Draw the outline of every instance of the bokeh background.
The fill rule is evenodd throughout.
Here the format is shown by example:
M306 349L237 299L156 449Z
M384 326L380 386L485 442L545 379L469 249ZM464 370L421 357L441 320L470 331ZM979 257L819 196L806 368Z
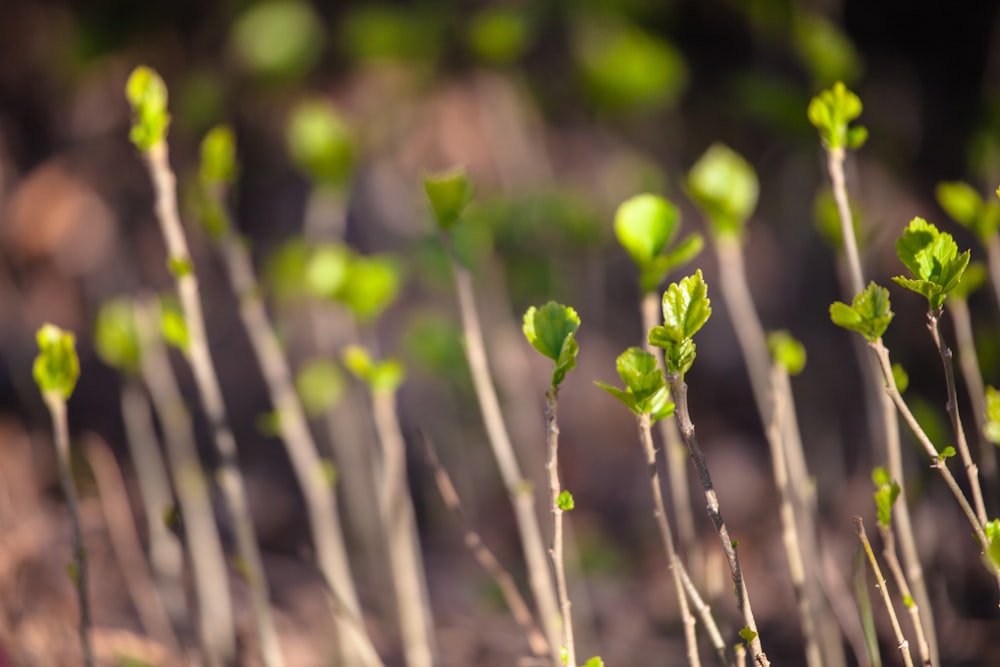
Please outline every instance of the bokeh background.
M805 344L810 360L794 385L810 469L816 477L825 544L835 573L850 582L856 548L851 516L874 517L869 473L882 457L870 442L851 337L828 322L828 305L839 297L836 256L818 224L829 212L824 154L805 112L811 95L841 79L861 95L870 142L848 161L848 183L860 217L868 275L883 284L901 272L893 241L916 214L955 234L961 248L976 246L972 235L949 221L933 199L939 181L965 179L988 196L1000 181L1000 14L992 1L949 7L928 3L815 0L595 0L520 2L162 2L5 0L0 7L0 510L0 664L63 664L74 641L74 600L64 570L69 528L55 479L47 416L31 378L35 329L48 320L77 332L83 374L69 409L74 437L106 440L131 480L119 399L120 378L93 351L95 314L108 298L171 287L147 173L129 140L124 81L138 63L156 67L171 88L171 158L183 187L194 179L200 137L217 122L235 127L242 167L232 199L234 221L249 241L294 365L300 367L323 347L296 324L295 304L281 298L301 267L301 246L342 240L363 255L389 253L403 276L397 301L361 333L371 346L404 360L409 376L398 398L444 665L513 665L526 647L488 580L461 545L461 532L441 504L418 445L432 440L453 475L471 521L517 577L523 576L514 522L482 429L462 350L452 279L420 184L423 174L465 164L478 187L467 244L498 389L523 466L540 483L543 474L546 365L519 335L520 316L528 306L552 299L574 306L582 317L580 362L560 397L564 480L574 494L570 575L582 655L601 653L608 664L683 664L683 644L668 571L657 541L634 423L592 380L614 381L614 357L641 339L635 269L613 236L616 205L640 191L666 195L682 209L684 233L705 228L682 188L684 174L710 144L721 140L745 156L760 175L761 201L745 235L747 272L764 326L788 329ZM221 266L188 205L185 211L208 314L208 330L251 492L284 640L300 665L326 664L330 643L308 557L308 527L289 465L266 417L271 408ZM738 538L766 650L775 664L803 664L764 435L728 317L719 299L688 378L693 414L732 530ZM995 665L1000 639L995 593L950 499L915 447L907 448L908 486L947 665ZM939 443L947 441L942 375L917 297L893 288L895 319L886 342L912 377L908 396ZM348 535L366 617L390 665L401 664L382 559L364 508L345 503ZM88 548L94 561L97 624L142 642L81 461ZM997 308L987 292L970 297L985 380L1000 383ZM305 109L333 114L338 159L317 170L302 162L314 125L290 129ZM362 392L344 375L332 419L350 423L347 446L362 451L373 444ZM740 628L719 557L709 558L710 594L725 632ZM708 249L683 271L703 268L712 295L715 259ZM366 487L364 476L340 469L343 494ZM194 407L195 389L184 363L175 364ZM709 554L718 546L709 524L697 517ZM332 448L327 420L315 420L317 436ZM206 428L199 422L206 463L212 464Z

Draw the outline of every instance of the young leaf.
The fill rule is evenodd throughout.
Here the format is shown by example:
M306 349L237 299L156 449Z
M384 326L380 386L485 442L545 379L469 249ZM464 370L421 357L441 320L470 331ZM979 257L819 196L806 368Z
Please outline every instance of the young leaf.
M595 656L586 661L583 667L604 667L604 663L601 657Z
M664 198L650 194L641 194L625 201L617 209L614 224L616 237L640 269L647 266L662 253L675 236L679 227L680 217L678 209Z
M126 97L133 112L133 123L130 133L130 139L141 152L146 153L155 145L165 140L170 121L170 116L167 110L168 93L164 81L156 71L146 66L139 66L133 70L126 84Z
M572 511L575 507L575 502L571 493L567 490L562 490L558 496L557 501L557 506L564 511Z
M957 181L939 183L935 190L935 195L938 202L947 215L960 224L969 228L974 227L984 205L983 197L968 183Z
M617 398L636 415L649 414L654 422L673 414L674 404L668 400L669 393L663 373L659 369L654 356L641 348L631 347L621 354L616 361L617 372L626 386L624 390L599 382L595 383Z
M948 295L959 283L970 259L970 251L959 254L958 248L951 235L940 231L932 224L918 217L913 219L896 244L897 256L910 271L914 278L900 276L893 278L896 283L926 297L933 313L939 311Z
M457 221L472 198L474 191L473 185L464 168L459 168L454 170L426 176L424 180L424 189L429 199L439 227L445 231L449 231Z
M750 643L759 635L748 627L744 627L739 631L739 635L745 642Z
M203 184L210 186L220 184L231 184L236 180L237 168L235 134L229 125L222 124L214 127L206 134L201 144L201 153L200 176Z
M558 387L567 373L575 367L578 345L575 339L575 333L580 325L580 318L573 308L551 301L539 308L532 306L526 312L523 319L523 332L529 343L540 353L556 362L552 378L552 387Z
M756 206L759 193L758 178L753 168L743 157L724 145L718 143L712 145L690 170L686 183L688 192L696 204L703 210L714 233L718 236L739 236L745 223Z
M348 370L367 384L373 393L390 393L396 390L405 378L405 371L401 363L394 359L386 359L379 362L374 361L365 349L356 345L350 345L343 351L343 361Z
M161 299L161 309L160 328L161 334L167 343L186 353L189 347L190 339L188 328L179 304L175 299L171 298Z
M830 313L833 323L843 328L860 333L870 342L875 342L883 335L894 315L891 310L888 290L871 281L867 289L856 296L850 306L842 302L836 302L830 306Z
M347 246L337 243L324 243L314 247L310 253L304 269L304 281L306 289L311 293L321 298L336 299L348 278L349 268L353 259L353 254Z
M987 386L985 395L986 421L984 425L984 435L989 442L1000 445L1000 392L992 386Z
M807 114L810 121L819 131L822 143L827 150L842 149L858 150L867 139L867 130L859 126L849 128L849 123L859 117L863 108L860 98L852 92L841 82L837 82L831 89L823 91L813 98L809 105Z
M909 381L909 375L901 364L897 363L893 363L891 367L893 379L897 389L901 394L905 392L908 387Z
M1000 567L1000 519L993 519L985 524L984 528L986 536L989 542L986 553L995 567Z
M888 528L891 523L892 513L892 509L900 493L900 487L898 483L890 478L888 474L884 468L878 467L872 472L872 479L876 487L874 498L876 505L878 520L882 527Z
M346 184L352 171L355 151L350 130L328 101L321 99L307 99L297 104L289 117L286 132L286 142L290 156L297 167L316 183L340 188Z
M767 333L767 342L773 360L783 366L790 375L798 375L804 368L806 361L806 351L804 345L791 336L789 332L782 330Z
M943 461L956 455L956 450L953 446L949 445L940 450L938 457L939 461Z
M349 308L358 319L365 322L375 320L396 298L402 281L401 269L397 261L389 256L355 256L349 264L347 276L341 288L337 291L336 298Z
M64 399L68 399L72 394L80 374L79 362L75 347L75 335L52 324L45 324L37 332L36 339L39 350L33 365L33 374L36 385L43 394L57 393Z
M127 299L115 299L102 305L97 316L95 328L95 348L101 359L110 366L128 373L134 373L139 370L140 358L140 347L132 303Z
M706 323L711 314L710 301L707 296L707 287L700 269L694 274L684 278L678 283L672 283L664 293L662 307L664 318L663 328L666 335L671 341L678 343L685 339L690 338Z

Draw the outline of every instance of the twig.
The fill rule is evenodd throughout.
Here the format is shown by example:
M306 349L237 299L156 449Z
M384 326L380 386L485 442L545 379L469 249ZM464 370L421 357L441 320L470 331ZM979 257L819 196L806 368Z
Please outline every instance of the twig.
M558 650L561 633L553 579L545 554L541 532L534 506L534 495L530 485L521 474L500 409L499 402L492 382L480 325L476 309L470 272L453 256L451 260L465 336L465 350L488 438L505 486L513 506L527 565L530 585L554 660L559 661Z
M876 586L879 590L888 612L897 641L897 647L901 654L906 667L913 667L912 660L909 649L909 643L903 634L886 586L886 581L881 571L874 554L865 531L862 518L855 515L854 520L859 538L867 555L868 559L876 578Z
M988 270L990 277L990 281L997 304L1000 306L1000 234L995 232L987 238L985 245L987 253L987 258Z
M753 661L759 667L766 667L771 664L763 650L751 606L748 592L738 559L736 542L732 540L720 511L719 503L704 455L698 443L694 426L691 420L688 407L687 386L680 375L669 372L666 377L671 389L675 403L675 414L678 418L681 434L686 444L691 458L695 465L704 490L707 503L706 509L719 537L730 571L738 606L747 630L752 636L748 642Z
M459 497L449 474L440 461L429 439L425 435L423 438L425 453L433 471L436 484L445 505L462 525L464 533L464 543L480 565L493 578L515 621L526 635L532 654L537 657L546 658L551 654L548 642L537 625L524 599L521 595L512 577L489 548L485 546L479 533L471 528L462 508Z
M82 538L82 532L79 513L77 492L72 472L66 401L59 390L51 390L43 393L43 398L51 416L54 431L60 481L70 514L72 533L73 557L73 569L72 578L76 588L80 610L79 634L83 652L84 661L87 667L96 667L93 645L90 634L92 626L87 569L87 560Z
M696 621L690 610L681 571L680 559L675 548L669 521L664 503L656 460L656 452L651 433L650 414L644 413L637 416L641 442L646 460L649 474L649 480L654 502L654 515L673 578L682 621L687 652L687 659L690 667L700 667L700 661L695 630ZM723 664L728 664L723 646L719 656Z
M570 602L566 579L563 549L563 510L560 505L561 486L558 469L558 450L559 430L557 417L558 413L558 401L557 388L553 387L546 391L546 427L549 456L546 466L548 471L551 500L551 509L553 516L553 538L550 553L556 577L556 583L562 619L562 651L565 651L564 660L565 667L577 667Z
M891 527L882 525L879 521L879 527L883 540L883 556L896 584L904 598L904 604L910 615L922 664L926 667L931 667L933 664L930 658L929 647L924 633L920 615L919 607L914 600L909 586L897 556L894 537Z

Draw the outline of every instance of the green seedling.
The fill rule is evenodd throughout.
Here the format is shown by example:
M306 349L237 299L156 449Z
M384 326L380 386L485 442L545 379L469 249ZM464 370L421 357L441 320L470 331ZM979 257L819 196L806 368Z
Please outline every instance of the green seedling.
M640 270L640 287L644 293L654 291L670 271L692 260L703 249L704 239L699 233L692 233L671 248L667 249L676 238L680 223L680 213L674 205L662 197L649 194L641 194L622 203L617 210L614 223L615 234L620 244L624 247Z
M474 187L464 167L445 172L429 175L424 178L424 188L431 205L439 229L445 232L449 232L457 222L472 199L474 192Z
M651 345L664 349L665 362L667 374L682 377L691 367L696 355L696 348L693 337L707 321L711 314L710 301L707 296L707 286L699 269L695 274L670 285L663 296L664 325L655 327L649 333L649 341Z
M978 240L984 245L1000 228L1000 202L995 198L985 199L970 184L960 181L940 182L935 189L935 196L940 206L948 216L974 233Z
M658 368L655 356L639 347L631 347L618 357L616 365L619 376L625 385L623 389L600 382L594 383L616 398L637 416L645 414L650 416L651 423L669 417L673 414L675 406L669 399L669 390L662 371Z
M345 348L342 359L346 368L369 387L373 393L394 393L405 379L405 370L400 361L391 358L376 362L364 348L356 345L352 345Z
M579 347L574 336L580 325L580 318L574 309L554 302L550 302L540 307L530 307L525 314L523 320L523 332L528 341L537 351L555 362L551 383L552 388L558 388L567 373L575 367Z
M788 374L793 376L801 373L805 366L807 358L806 350L803 344L797 340L788 332L784 330L769 332L767 339L767 343L773 360L784 368Z
M882 337L894 315L891 308L888 290L871 281L867 288L855 297L851 305L840 302L836 302L830 306L830 315L833 323L843 328L860 333L869 341L873 343Z
M725 145L718 143L711 146L694 165L687 176L686 185L689 195L704 213L714 234L719 238L740 237L746 223L756 206L759 194L759 182L753 167L741 156Z
M960 282L970 259L970 251L959 253L958 248L951 235L940 231L932 224L918 217L913 219L896 244L897 256L910 271L913 278L899 276L892 278L896 283L927 298L930 309L933 313L939 313L947 296Z
M157 72L147 66L140 66L133 71L126 84L126 96L133 113L133 123L130 133L130 139L140 152L145 153L165 140L171 119L167 110L168 94L166 84Z
M819 131L823 145L828 150L857 150L863 146L868 136L867 128L860 126L850 127L850 123L861 115L863 108L860 98L841 82L837 82L830 89L823 91L811 100L807 114L810 121Z

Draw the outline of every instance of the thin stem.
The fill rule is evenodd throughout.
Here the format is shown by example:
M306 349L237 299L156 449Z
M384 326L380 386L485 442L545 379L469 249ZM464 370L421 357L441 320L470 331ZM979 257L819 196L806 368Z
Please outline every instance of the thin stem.
M89 667L95 667L96 663L90 633L92 625L87 572L87 559L83 543L77 493L71 467L70 444L66 403L62 395L58 390L43 393L43 398L51 416L55 440L60 481L69 511L71 524L74 572L72 578L76 588L80 612L79 633L85 665Z
M236 440L230 427L218 379L209 350L197 279L177 209L176 178L169 164L167 146L162 140L147 152L148 164L156 195L157 216L166 245L189 335L188 359L191 365L203 407L208 418L219 460L217 478L233 521L237 546L251 594L251 604L259 633L261 650L266 667L283 667L284 663L271 610L267 582L250 512L243 477L239 469Z
M704 490L707 503L706 509L719 537L730 571L738 606L747 630L754 634L748 643L754 664L760 667L766 667L771 664L763 650L750 602L749 595L742 573L737 553L736 542L730 538L728 529L721 514L719 503L704 455L698 443L694 426L690 417L688 406L687 386L679 374L668 373L667 377L675 403L675 415L677 415L682 436L688 448L689 454L695 465Z
M954 374L953 355L949 347L943 343L940 335L939 326L939 313L928 313L928 327L942 361L945 375L947 396L946 410L949 416L956 440L957 448L966 471L970 486L974 506L979 524L986 526L987 518L982 491L979 480L978 469L971 456L958 408L957 392Z
M376 391L372 393L374 423L381 446L382 460L378 474L379 502L386 539L390 569L395 592L406 663L407 667L431 667L436 663L435 653L434 628L428 596L422 556L406 472L405 444L397 417L395 392Z
M680 560L675 548L669 522L664 503L656 460L656 452L652 438L650 416L647 412L638 416L638 422L641 442L646 459L649 475L649 480L654 502L654 514L666 554L673 579L680 610L687 650L687 656L689 667L698 667L700 663L695 629L696 621L690 610L681 571ZM729 663L723 648L720 654L723 664Z
M577 667L571 610L565 571L563 539L563 510L560 506L559 499L561 488L558 469L558 442L559 438L558 415L558 387L551 387L546 393L546 430L549 455L546 467L548 471L551 500L551 509L553 516L553 538L550 553L556 577L556 583L562 619L562 648L565 652L564 664L568 667Z
M1000 233L995 232L986 239L985 244L987 255L988 270L990 277L990 282L999 308L1000 306Z
M898 559L893 532L889 526L884 526L879 522L879 527L883 540L883 556L896 584L904 598L904 604L910 615L922 664L926 667L931 667L933 663L930 657L929 647L924 633L920 615L919 607L912 597L912 593Z
M442 499L446 506L461 524L464 532L464 543L480 565L492 577L511 612L515 621L526 635L532 654L537 657L547 657L550 653L550 646L536 623L527 604L521 595L512 576L502 565L493 553L483 542L480 534L470 526L451 478L447 471L440 461L429 439L424 436L425 453L434 473L434 479Z
M234 663L236 658L235 632L226 564L218 529L215 523L207 479L195 446L192 424L162 341L158 335L159 308L154 299L141 299L135 310L137 328L141 352L141 373L163 432L167 460L178 502L192 571L198 611L198 637L207 667Z
M985 405L985 387L977 356L968 304L966 300L952 296L946 302L950 312L955 332L959 364L970 400L975 421L983 481L986 488L986 499L993 508L997 501L998 473L996 447L985 439L983 430L986 422Z
M711 608L704 600L695 586L682 560L678 557L676 561L676 568L680 575L681 582L686 592L691 604L701 620L709 636L710 641L716 652L720 664L726 667L732 667L733 663L729 658L725 642L712 614Z
M305 498L318 567L328 586L355 618L361 618L361 610L349 565L335 493L324 471L324 464L310 430L303 406L293 384L291 371L264 305L258 283L254 275L251 257L245 245L230 230L220 240L220 248L232 285L239 298L239 312L267 386L273 406L280 416L278 427L299 485ZM358 626L336 614L340 638L342 657L345 663L352 664L364 658L365 664L381 664L367 632L357 633Z
M913 667L912 659L909 649L909 643L903 634L890 597L887 590L886 581L877 562L864 528L863 521L860 516L855 516L854 520L859 538L862 544L876 578L876 587L880 592L884 603L887 609L897 642L897 646L901 654L906 667Z
M452 264L465 338L465 351L488 438L504 484L512 503L528 569L529 581L554 660L559 661L558 649L561 635L558 609L552 574L546 559L540 527L534 505L533 489L521 473L503 419L495 389L490 374L482 332L475 306L471 274L456 258L452 257Z
M853 218L849 203L844 168L846 153L844 148L832 148L827 151L827 163L833 194L839 215L844 250L848 260L852 293L856 294L862 292L864 288L863 274L861 266L859 250L854 229Z

